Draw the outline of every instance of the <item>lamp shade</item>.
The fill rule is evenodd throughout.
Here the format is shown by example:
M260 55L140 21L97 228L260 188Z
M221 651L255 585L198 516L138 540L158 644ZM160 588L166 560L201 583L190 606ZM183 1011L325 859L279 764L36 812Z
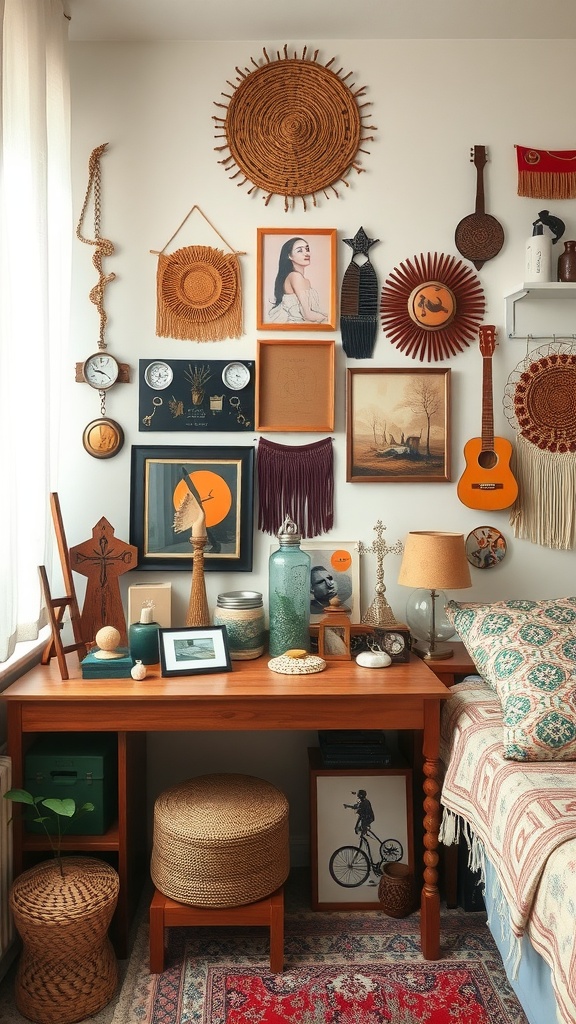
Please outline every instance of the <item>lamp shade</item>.
M467 559L463 534L429 531L409 532L405 542L404 552L398 579L399 584L415 588L426 588L432 590L443 590L464 589L472 586L469 565Z

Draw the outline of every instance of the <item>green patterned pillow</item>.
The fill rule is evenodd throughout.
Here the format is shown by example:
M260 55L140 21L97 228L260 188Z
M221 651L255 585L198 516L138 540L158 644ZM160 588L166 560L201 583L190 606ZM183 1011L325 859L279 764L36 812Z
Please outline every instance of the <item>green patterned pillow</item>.
M503 712L503 756L508 759L522 761L576 760L576 596L538 601L515 600L484 604L449 602L445 612L461 638L480 673L499 696Z

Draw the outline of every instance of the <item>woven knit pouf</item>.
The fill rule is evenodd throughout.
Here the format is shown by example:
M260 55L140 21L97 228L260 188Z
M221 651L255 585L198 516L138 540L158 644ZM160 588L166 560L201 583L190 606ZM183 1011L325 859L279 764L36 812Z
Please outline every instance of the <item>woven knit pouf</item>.
M255 902L268 896L284 883L289 871L288 802L284 794L267 781L247 775L231 774L214 774L193 778L164 791L155 802L151 875L156 889L180 903L204 907L232 907Z

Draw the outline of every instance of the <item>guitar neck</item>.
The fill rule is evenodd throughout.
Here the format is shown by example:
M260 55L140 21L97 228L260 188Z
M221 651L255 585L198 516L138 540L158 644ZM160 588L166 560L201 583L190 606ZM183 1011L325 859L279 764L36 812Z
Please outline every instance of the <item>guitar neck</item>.
M492 362L492 357L483 356L483 384L482 391L483 395L482 408L482 451L494 451L494 428L493 405Z

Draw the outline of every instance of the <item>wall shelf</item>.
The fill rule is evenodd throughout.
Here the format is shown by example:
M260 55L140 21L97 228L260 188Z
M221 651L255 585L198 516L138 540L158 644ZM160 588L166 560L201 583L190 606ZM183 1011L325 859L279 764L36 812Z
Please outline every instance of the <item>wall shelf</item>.
M564 300L569 299L576 300L576 283L556 282L547 282L543 283L524 283L521 288L505 297L505 322L506 334L508 338L530 338L536 340L549 340L552 335L522 335L516 334L516 303L527 296L537 300ZM576 338L576 334L571 334L571 338Z

